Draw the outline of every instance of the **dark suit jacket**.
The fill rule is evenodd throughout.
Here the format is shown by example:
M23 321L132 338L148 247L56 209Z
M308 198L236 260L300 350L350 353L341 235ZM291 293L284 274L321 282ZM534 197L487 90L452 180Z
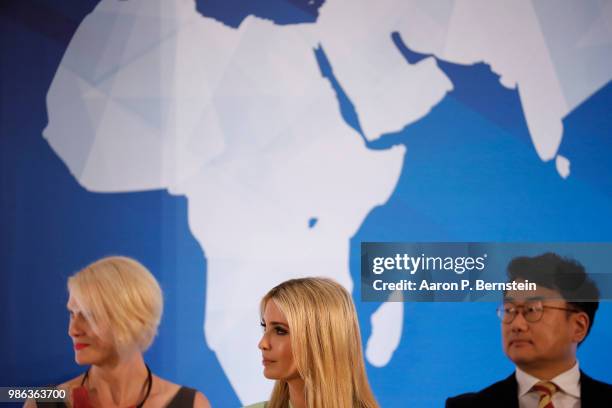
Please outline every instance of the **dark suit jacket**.
M476 393L468 393L447 399L446 404L446 408L488 408L492 407L499 408L518 408L518 384L514 373L509 377L486 388ZM581 408L595 408L612 407L612 385L595 380L585 374L581 371L580 383L581 385Z

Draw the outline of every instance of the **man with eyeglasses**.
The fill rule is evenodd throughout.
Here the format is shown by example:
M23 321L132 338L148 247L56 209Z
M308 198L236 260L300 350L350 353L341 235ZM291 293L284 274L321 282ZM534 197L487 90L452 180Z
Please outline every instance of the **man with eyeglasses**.
M539 256L514 258L510 263L507 271L510 282L535 282L538 289L527 291L507 291L504 295L504 303L497 309L501 324L503 351L516 366L516 371L509 377L488 387L477 393L469 393L450 398L445 402L448 408L472 407L545 408L587 408L612 407L612 385L594 380L581 371L576 356L576 350L590 332L599 303L599 291L580 264L552 253L547 253Z

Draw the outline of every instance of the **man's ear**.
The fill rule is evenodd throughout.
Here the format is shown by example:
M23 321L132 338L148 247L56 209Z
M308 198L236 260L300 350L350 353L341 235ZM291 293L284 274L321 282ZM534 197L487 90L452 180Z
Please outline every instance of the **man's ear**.
M588 316L585 312L579 311L581 312L573 313L572 319L574 323L573 326L573 340L577 343L583 341L587 334L590 324L590 320Z

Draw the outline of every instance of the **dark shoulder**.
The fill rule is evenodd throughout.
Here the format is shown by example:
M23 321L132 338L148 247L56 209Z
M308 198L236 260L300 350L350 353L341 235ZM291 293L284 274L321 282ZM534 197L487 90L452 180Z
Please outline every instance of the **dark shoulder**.
M166 408L210 408L210 404L204 394L192 388L181 386L169 403Z
M192 388L176 384L156 376L154 376L154 389L152 390L150 399L153 406L162 406L168 408L210 408L210 405L206 397L200 392Z
M612 384L609 384L595 379L587 375L583 372L581 372L581 382L588 384L593 387L602 390L612 391Z
M504 401L511 405L514 399L518 403L516 380L513 373L512 375L501 381L495 383L477 392L472 392L459 395L446 399L446 408L459 408L468 407L473 408L483 406L500 406L500 401Z
M583 396L582 399L586 398L600 401L605 404L601 406L607 406L606 403L612 404L612 385L601 381L596 380L581 371L581 388Z

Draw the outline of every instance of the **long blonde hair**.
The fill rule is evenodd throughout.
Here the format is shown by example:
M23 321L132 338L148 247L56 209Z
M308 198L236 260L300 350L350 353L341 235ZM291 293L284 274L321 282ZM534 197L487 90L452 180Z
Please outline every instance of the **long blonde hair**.
M305 384L305 397L308 408L345 408L349 407L374 408L378 406L367 380L362 352L360 332L355 308L350 295L340 284L328 278L303 278L288 280L273 288L263 297L260 307L262 316L267 302L272 300L284 314L288 322L293 356L298 372ZM277 379L268 406L270 408L287 408L289 403L289 391L287 381Z

